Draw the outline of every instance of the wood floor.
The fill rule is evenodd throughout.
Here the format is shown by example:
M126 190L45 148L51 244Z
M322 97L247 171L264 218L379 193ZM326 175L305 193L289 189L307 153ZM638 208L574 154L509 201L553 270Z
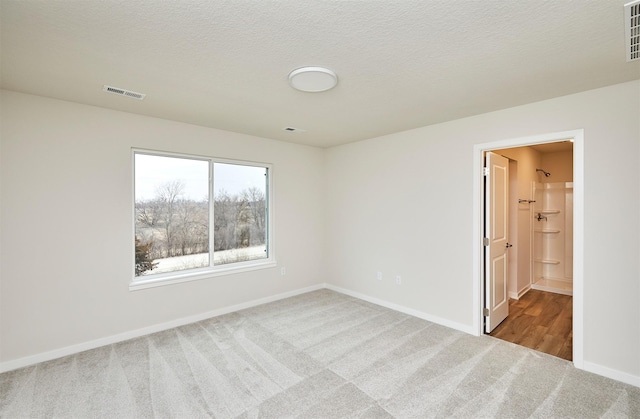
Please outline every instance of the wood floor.
M536 290L530 290L519 300L509 300L509 316L495 329L490 334L491 336L562 358L568 360L572 360L572 296L563 295L554 293Z

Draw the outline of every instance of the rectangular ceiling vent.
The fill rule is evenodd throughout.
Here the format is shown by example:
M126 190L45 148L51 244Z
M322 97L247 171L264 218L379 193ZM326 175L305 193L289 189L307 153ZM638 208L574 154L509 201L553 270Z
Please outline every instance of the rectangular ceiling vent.
M103 87L103 91L114 94L128 97L140 100L144 99L146 95L144 94L132 91L111 86L105 85Z
M640 0L634 1L624 5L625 19L625 34L627 62L634 61L640 59Z
M302 133L307 131L302 129L291 127L286 127L282 129L285 131L290 132Z

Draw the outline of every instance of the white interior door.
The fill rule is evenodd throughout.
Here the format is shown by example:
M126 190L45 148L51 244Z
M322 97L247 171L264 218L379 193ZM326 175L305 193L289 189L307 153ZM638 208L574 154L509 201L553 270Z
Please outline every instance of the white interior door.
M508 242L508 197L509 175L509 163L508 158L489 152L486 154L485 208L485 305L486 309L485 314L485 332L489 333L496 327L508 316L509 306L507 287L508 264L507 251L511 246Z

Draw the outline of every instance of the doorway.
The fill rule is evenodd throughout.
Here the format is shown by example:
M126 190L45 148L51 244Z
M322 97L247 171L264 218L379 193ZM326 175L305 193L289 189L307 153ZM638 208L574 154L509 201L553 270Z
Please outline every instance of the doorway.
M474 149L474 216L474 274L474 322L478 335L484 333L486 315L485 295L487 290L491 291L490 285L485 284L485 253L484 226L486 210L483 205L484 201L484 157L490 151L523 147L539 147L544 144L573 140L573 194L572 198L573 210L573 239L570 244L574 259L571 265L573 295L571 311L572 318L569 322L573 331L570 348L575 367L582 368L583 361L583 310L582 289L583 255L582 241L583 233L583 130L576 130L529 137L518 138L476 145ZM517 266L518 273L529 268L528 283L523 287L521 282L509 295L515 303L533 287L533 267ZM545 168L535 167L532 169L542 169L537 174L545 177ZM533 289L532 296L545 291ZM534 299L539 302L546 299L538 297ZM533 194L525 199L533 201ZM521 306L528 302L523 299ZM521 275L517 275L517 280L521 280ZM514 306L513 311L518 309ZM552 303L558 305L563 303Z
M572 327L573 189L573 143L569 140L538 145L493 150L486 153L487 167L491 168L485 177L485 205L489 205L485 211L485 237L489 238L490 247L485 247L485 269L493 278L487 282L485 304L490 309L485 321L485 334L569 360L572 360ZM507 231L506 245L497 241L494 232ZM504 302L502 315L493 307L496 295ZM503 218L504 228L490 227ZM507 174L508 179L500 183L502 173ZM504 261L504 268L491 261ZM503 284L502 289L498 292L496 284Z

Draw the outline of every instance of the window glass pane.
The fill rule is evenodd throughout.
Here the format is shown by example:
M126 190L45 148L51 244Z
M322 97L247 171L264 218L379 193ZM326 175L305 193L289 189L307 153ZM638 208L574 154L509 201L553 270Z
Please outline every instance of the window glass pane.
M209 266L209 161L184 158L151 155L136 153L134 162L135 180L135 226L136 248L136 276L184 270Z
M214 163L214 265L225 264L267 258L267 210L266 205L267 187L267 168L259 167L220 163Z

